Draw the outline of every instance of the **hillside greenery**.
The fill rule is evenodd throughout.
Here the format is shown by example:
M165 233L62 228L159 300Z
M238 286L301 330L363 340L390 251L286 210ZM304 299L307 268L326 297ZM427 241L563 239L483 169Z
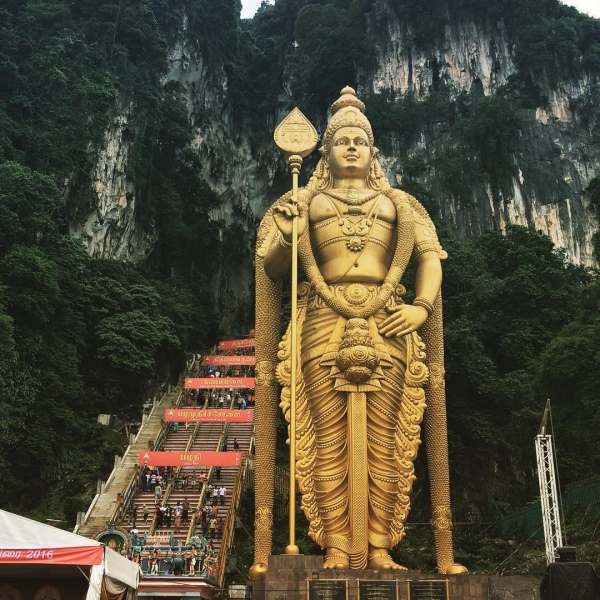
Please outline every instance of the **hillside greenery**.
M199 175L198 156L190 149L192 127L177 85L162 85L168 66L166 48L178 35L185 3L93 1L39 1L4 3L0 11L0 397L4 417L0 445L0 489L3 508L55 518L71 526L77 510L86 509L97 479L107 477L115 454L122 454L122 438L96 423L98 413L116 414L123 422L140 420L142 402L182 372L186 352L216 340L216 319L210 291L210 269L219 256L218 225L207 216L219 200ZM129 133L134 139L131 170L140 226L157 233L157 246L144 264L133 265L89 258L82 243L67 235L67 219L75 219L92 204L92 172L110 120L122 107L132 107ZM215 7L205 1L189 18L207 44L220 59L227 43L211 25Z

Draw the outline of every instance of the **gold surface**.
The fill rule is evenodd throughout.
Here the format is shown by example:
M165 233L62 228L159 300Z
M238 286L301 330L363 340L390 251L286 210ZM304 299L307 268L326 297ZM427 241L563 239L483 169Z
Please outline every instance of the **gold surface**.
M388 553L404 536L404 523L408 515L422 420L426 438L438 569L443 573L464 571L464 567L454 564L450 515L441 304L441 259L446 257L429 216L414 197L390 187L377 160L370 124L364 115L364 107L351 88L344 88L341 98L334 104L321 150L322 156L307 186L279 199L268 211L259 227L256 258L256 334L257 374L265 364L270 377L257 377L255 566L250 577L261 578L271 550L276 404L277 387L272 372L282 388L280 405L290 428L293 464L311 537L326 550L324 568L349 568L400 569ZM292 267L296 232L299 258L309 281L297 287L291 325L279 344L281 279ZM400 282L412 256L417 305L403 303L404 289Z
M275 142L280 149L285 153L289 155L298 155L301 159L307 156L315 149L318 137L317 133L312 124L306 118L298 108L294 108L278 126L275 131L274 136Z

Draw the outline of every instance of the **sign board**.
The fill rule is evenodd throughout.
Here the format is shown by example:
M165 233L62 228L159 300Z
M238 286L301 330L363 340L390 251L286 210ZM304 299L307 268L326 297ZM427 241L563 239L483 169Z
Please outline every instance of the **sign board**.
M186 378L184 382L184 387L189 390L190 389L230 389L255 388L255 377L241 377L213 378L209 377L207 378Z
M254 410L208 409L210 410L196 409L165 409L165 415L164 420L167 422L225 422L252 423L254 420Z
M375 581L358 580L358 584L359 600L398 600L399 596L398 595L397 583L395 580L391 581L385 581L381 580Z
M241 463L242 453L237 451L229 452L201 451L202 452L188 451L167 451L163 452L145 451L141 451L139 465L162 466L210 467L214 466L225 467L238 467Z
M219 342L219 350L228 350L240 348L249 348L255 346L255 338L249 338L245 339L231 340Z
M202 363L205 366L218 366L222 365L229 366L234 366L238 365L243 366L250 366L255 365L255 355L207 355L203 356Z
M348 600L348 580L307 579L308 591L308 600Z
M408 591L408 600L450 600L449 595L449 584L448 580L413 580L411 581L407 581Z
M104 552L104 548L101 544L92 546L55 547L11 548L0 547L0 564L10 563L31 564L62 564L85 565L97 565L102 564Z

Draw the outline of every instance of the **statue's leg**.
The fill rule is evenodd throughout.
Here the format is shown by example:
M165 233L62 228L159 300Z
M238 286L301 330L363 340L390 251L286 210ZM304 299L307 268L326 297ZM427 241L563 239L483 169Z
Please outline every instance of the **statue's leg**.
M385 378L380 380L382 390L369 393L367 404L368 420L367 433L368 437L369 491L369 534L368 567L374 569L399 569L403 568L392 560L389 554L391 543L391 528L398 496L399 471L396 463L395 446L398 415L400 411L402 383L404 376L404 364L400 361L396 361L393 367L384 369Z
M309 394L309 403L314 427L317 451L314 472L314 491L324 531L324 548L336 548L338 555L348 552L350 539L348 516L348 470L347 425L347 407L346 394L334 392L327 376L320 384L311 386L306 378L307 387L311 387Z
M321 310L314 313L309 313L304 325L302 343L303 355L313 357L303 361L302 369L308 404L312 420L316 443L316 456L313 475L315 499L323 527L323 546L326 550L325 568L348 568L348 555L351 539L348 510L348 447L347 424L347 396L344 392L335 392L330 376L331 366L321 366L322 354L314 349L325 348L339 317L333 311Z

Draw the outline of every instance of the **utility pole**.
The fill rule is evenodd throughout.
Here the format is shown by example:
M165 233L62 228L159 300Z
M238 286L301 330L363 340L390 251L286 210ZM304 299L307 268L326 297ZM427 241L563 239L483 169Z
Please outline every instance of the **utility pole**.
M557 555L557 548L563 547L562 528L560 514L559 499L557 490L555 466L552 444L552 436L546 433L546 428L550 411L550 401L548 398L544 412L539 433L535 438L535 442L542 514L546 552L547 564L555 562Z

